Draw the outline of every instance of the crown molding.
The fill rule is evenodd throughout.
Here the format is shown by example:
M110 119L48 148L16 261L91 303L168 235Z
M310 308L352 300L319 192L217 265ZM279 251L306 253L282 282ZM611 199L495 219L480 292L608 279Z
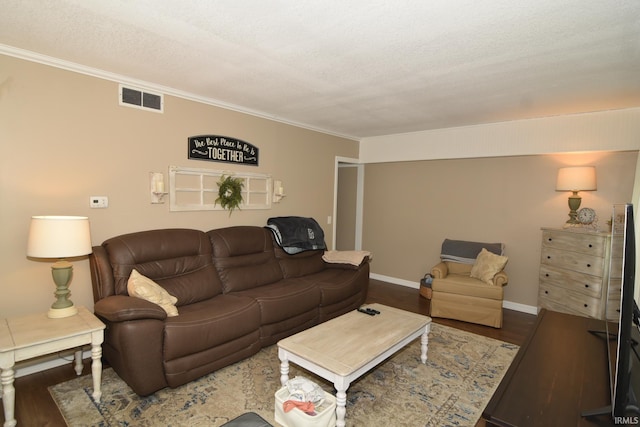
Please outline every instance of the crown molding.
M289 120L263 112L228 103L218 100L201 96L177 89L137 79L95 68L30 51L6 45L0 43L0 53L9 56L85 75L136 87L140 89L156 92L196 102L253 116L312 131L359 142L360 138L350 135L341 134L324 129Z

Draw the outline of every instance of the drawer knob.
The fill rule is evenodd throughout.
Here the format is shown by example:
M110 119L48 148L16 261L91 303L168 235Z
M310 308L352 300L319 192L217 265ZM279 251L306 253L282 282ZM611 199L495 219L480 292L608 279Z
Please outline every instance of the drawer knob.
M588 245L590 249L591 248L594 246L591 244Z
M550 243L553 239L552 238L548 238L548 240Z
M548 272L547 274L546 272L545 277L549 277L550 276Z
M546 290L544 291L546 295L547 294L550 293Z
M588 306L588 304L584 304L584 307L587 308Z
M585 286L584 284L585 288L589 288L589 284L585 284Z
M548 254L547 259L551 259L551 256L549 255Z
M591 267L591 264L587 264L587 267Z

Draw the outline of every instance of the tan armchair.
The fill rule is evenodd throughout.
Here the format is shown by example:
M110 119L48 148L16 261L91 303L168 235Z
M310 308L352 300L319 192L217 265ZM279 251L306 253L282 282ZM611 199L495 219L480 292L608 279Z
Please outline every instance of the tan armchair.
M478 254L477 258L469 263L443 260L431 269L432 280L431 317L437 317L448 318L500 328L502 324L502 318L503 286L507 284L509 278L503 269L507 261L507 257L496 255L484 249Z

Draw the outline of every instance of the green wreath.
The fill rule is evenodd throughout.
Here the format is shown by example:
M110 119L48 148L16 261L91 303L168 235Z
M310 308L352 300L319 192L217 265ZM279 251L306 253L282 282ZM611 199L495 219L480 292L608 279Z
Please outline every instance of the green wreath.
M229 217L235 208L240 210L240 206L243 200L242 194L242 190L244 186L244 182L242 178L234 178L230 176L225 177L223 174L218 184L218 197L214 203L214 207L219 202L223 209L229 209Z

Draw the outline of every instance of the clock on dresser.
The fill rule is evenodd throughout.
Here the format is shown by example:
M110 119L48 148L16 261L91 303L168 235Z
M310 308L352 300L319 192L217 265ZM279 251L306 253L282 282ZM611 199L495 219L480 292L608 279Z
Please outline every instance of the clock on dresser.
M541 308L589 317L604 319L607 300L608 287L611 237L610 233L578 228L542 228L542 237L541 262L540 264L538 304Z

